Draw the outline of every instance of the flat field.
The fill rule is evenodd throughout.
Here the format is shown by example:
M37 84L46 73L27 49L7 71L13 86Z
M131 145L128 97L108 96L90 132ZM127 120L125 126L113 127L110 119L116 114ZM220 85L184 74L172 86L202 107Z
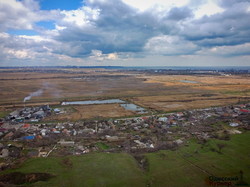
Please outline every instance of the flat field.
M102 99L112 99L117 98L126 100L148 109L154 112L167 112L183 110L195 108L204 108L214 106L218 106L250 101L250 75L212 75L202 74L176 75L160 74L144 71L129 71L97 69L43 69L35 71L31 69L14 69L12 70L2 70L0 74L0 111L4 114L6 110L11 107L24 107L24 98L35 92L40 90L40 94L36 95L26 102L26 106L47 104L59 106L62 101L76 101ZM74 121L82 117L79 116L86 116L86 118L101 117L113 117L126 116L132 114L128 111L123 110L119 107L114 105L104 105L100 106L92 106L86 107L84 106L74 107L75 114L69 113Z
M49 121L74 121L86 119L90 119L95 118L95 119L108 117L113 118L124 116L130 116L135 115L135 113L131 111L126 110L118 104L102 104L98 105L80 105L65 107L61 108L66 112L66 116L64 113L50 116L44 120Z

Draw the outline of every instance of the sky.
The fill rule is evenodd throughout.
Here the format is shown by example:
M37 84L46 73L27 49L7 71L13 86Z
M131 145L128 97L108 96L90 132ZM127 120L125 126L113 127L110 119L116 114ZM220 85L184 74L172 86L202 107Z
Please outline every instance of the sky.
M127 66L250 66L250 0L132 0L8 0L0 0L0 66Z

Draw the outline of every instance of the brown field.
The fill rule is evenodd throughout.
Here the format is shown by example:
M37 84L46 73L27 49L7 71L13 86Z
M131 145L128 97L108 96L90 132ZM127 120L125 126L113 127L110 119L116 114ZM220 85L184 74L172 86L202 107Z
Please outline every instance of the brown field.
M20 71L16 70L5 70L0 72L0 111L4 111L10 107L24 107L23 99L31 93L36 91L42 88L43 92L40 96L33 97L25 103L27 105L36 105L45 104L58 105L63 101L73 101L99 99L109 99L117 98L124 99L154 111L163 111L168 112L193 108L203 108L213 106L232 104L239 102L246 102L250 100L250 75L237 75L223 76L217 75L213 76L209 75L160 75L143 72L139 73L135 71L123 72L114 70L96 69L55 69L49 71L45 70L37 72L28 69ZM118 105L114 104L106 104L108 105L77 106L65 116L56 117L60 119L71 119L76 120L84 118L105 117L115 117L133 115L133 113L125 110ZM185 83L180 81L183 80L194 81L198 83Z
M214 76L204 75L200 76L180 75L167 75L163 76L147 76L143 77L146 78L148 83L161 83L165 85L166 86L176 86L174 85L183 86L188 86L194 88L203 89L223 91L231 90L235 90L242 91L246 90L250 91L250 83L249 76L232 75L230 76ZM186 83L180 82L180 80L183 80L194 81L198 83Z
M126 110L118 104L102 104L98 105L81 105L66 107L61 108L65 111L66 111L66 116L65 114L61 114L53 115L47 118L46 121L68 121L66 120L76 121L86 119L91 119L95 118L96 119L110 117L110 118L130 116L136 114L134 113Z

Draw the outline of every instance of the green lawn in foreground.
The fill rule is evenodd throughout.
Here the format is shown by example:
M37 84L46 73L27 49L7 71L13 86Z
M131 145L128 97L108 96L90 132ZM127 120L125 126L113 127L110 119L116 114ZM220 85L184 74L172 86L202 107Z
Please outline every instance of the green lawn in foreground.
M148 176L153 186L179 187L186 186L208 186L208 177L212 175L219 177L229 177L240 176L239 173L241 169L244 174L242 179L250 185L250 132L242 134L233 135L229 141L216 140L212 139L208 141L205 145L198 144L191 140L188 147L183 147L176 151L161 151L157 153L146 154L149 161L149 169ZM218 143L226 145L219 154Z
M89 187L94 186L121 187L119 186L137 187L150 185L152 187L196 187L208 186L208 176L213 175L219 177L230 177L239 176L239 171L242 170L244 174L244 181L250 184L250 132L231 136L231 140L225 141L212 139L204 144L197 144L195 140L190 140L188 146L184 146L175 151L161 151L154 153L145 154L149 164L148 169L144 171L139 168L135 160L131 155L122 153L113 154L105 153L96 153L79 156L75 156L60 158L41 158L31 159L25 162L19 169L5 171L1 173L17 171L28 173L29 172L48 172L57 176L46 182L37 182L32 186L55 186L62 187L87 186ZM225 144L220 153L217 144ZM65 165L63 159L67 161Z
M99 186L97 187L106 186L145 186L145 178L142 171L138 168L136 162L130 155L126 154L117 154L100 153L96 154L90 154L82 156L74 157L67 157L73 165L71 166L63 163L63 158L37 158L28 160L21 168L11 171L17 171L26 173L33 172L44 172L51 173L57 176L46 182L40 182L34 183L36 187L42 186L73 187L80 187Z

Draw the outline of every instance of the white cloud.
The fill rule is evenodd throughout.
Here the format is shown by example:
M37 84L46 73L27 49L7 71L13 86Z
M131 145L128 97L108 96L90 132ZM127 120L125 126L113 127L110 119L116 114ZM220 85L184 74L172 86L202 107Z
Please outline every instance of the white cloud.
M137 65L143 65L145 61L150 64L156 57L163 62L167 59L175 62L174 58L180 60L181 58L185 66L185 59L193 59L198 62L204 55L204 61L200 62L206 64L213 55L217 60L224 57L230 56L236 56L234 60L241 55L248 56L250 52L249 37L250 31L248 22L250 16L249 12L249 0L149 0L142 1L138 0L86 0L83 7L73 10L66 11L54 10L49 11L41 10L37 0L0 0L0 66L4 62L19 62L34 64L36 62L42 62L52 65L51 62L60 64L77 64L82 65L88 62L95 63L106 63L111 64L117 62L130 61L132 65L136 65L137 59L141 59ZM30 29L40 34L35 36L6 34L10 30L25 30ZM38 21L44 21L51 22L55 25L55 29L39 26ZM195 58L196 54L200 58ZM235 60L235 64L239 63ZM191 63L191 60L186 62Z
M161 35L159 36L154 37L150 39L149 39L145 46L145 50L150 53L153 54L173 55L177 55L184 54L189 53L187 54L194 52L198 48L196 45L189 41L184 40L184 39L177 36Z
M55 46L59 45L59 43L51 39L46 38L41 36L29 36L25 35L13 36L9 34L5 33L0 33L0 56L1 62L5 61L6 60L21 59L25 60L26 59L36 59L42 57L46 57L49 59L52 54L51 52L54 50Z
M111 60L115 60L118 59L118 55L115 53L111 53L107 55L107 59Z
M68 27L62 26L60 26L56 24L55 26L55 30L59 30L58 31L66 29Z
M8 28L19 29L31 29L33 28L32 23L34 20L34 19L36 16L32 11L24 6L21 2L13 0L0 0L0 21L1 23L0 28L2 31L8 29Z
M210 16L218 13L222 13L224 10L224 9L218 6L215 0L207 0L207 2L199 7L197 9L194 13L196 18L200 18L204 16Z
M49 21L59 19L61 15L60 14L58 10L44 11L39 9L39 6L38 1L32 0L25 0L21 1L17 0L0 0L0 31L6 31L10 29L21 30L31 30L35 29L35 23L41 21L47 20Z
M25 35L21 35L17 36L17 37L26 39L35 41L36 42L40 42L44 41L53 42L53 40L48 38L42 37L44 36L35 35L31 36Z
M188 4L189 0L143 0L145 1L137 0L123 0L123 2L127 4L140 10L140 11L144 11L153 7L157 7L161 9L170 9L172 7L180 7Z
M97 20L99 15L99 10L97 9L92 9L89 7L81 7L81 8L76 10L66 11L65 10L60 13L66 16L62 19L62 23L63 22L71 24L74 24L80 27L86 26L91 24L91 22ZM59 28L60 30L60 25Z
M9 38L11 36L7 33L2 32L1 34L0 32L0 39L3 38Z
M230 46L218 46L210 48L206 48L200 51L198 54L203 55L208 55L225 56L231 56L250 55L250 43L247 43L238 45Z
M4 49L4 52L8 54L9 55L11 55L8 57L14 57L18 59L24 59L31 58L31 56L30 56L28 51L24 50L20 50L8 49Z
M2 6L6 6L7 7L8 6L13 8L14 9L18 10L22 10L26 11L28 9L26 8L25 8L21 2L14 0L7 0L9 1L4 0L0 0L0 2Z
M101 61L108 60L117 60L118 58L118 57L117 53L115 53L103 54L102 51L98 50L92 50L92 54L89 58L93 60Z

